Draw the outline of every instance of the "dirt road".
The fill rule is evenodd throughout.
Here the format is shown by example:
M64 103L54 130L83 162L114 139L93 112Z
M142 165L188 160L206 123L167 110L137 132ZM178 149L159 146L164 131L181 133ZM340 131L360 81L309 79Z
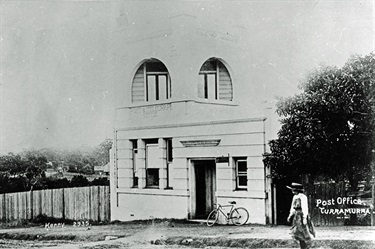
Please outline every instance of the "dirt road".
M95 249L128 248L161 249L198 247L211 249L218 248L281 248L298 248L290 238L288 226L274 226L252 225L239 227L235 226L218 226L208 227L204 224L175 221L142 221L144 222L123 223L85 227L64 226L51 229L46 229L42 226L0 229L0 248L19 248L23 249L30 248L71 249ZM316 227L317 236L315 248L334 248L347 249L360 248L366 249L375 248L375 227Z

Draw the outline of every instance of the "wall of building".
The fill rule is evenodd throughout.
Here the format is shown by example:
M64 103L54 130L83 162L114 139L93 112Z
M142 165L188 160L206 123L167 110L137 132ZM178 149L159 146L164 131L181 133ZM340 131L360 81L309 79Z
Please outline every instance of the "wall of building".
M194 210L194 195L195 187L192 161L200 159L212 159L229 156L230 160L226 163L216 163L216 188L215 199L217 203L225 204L229 201L236 200L239 206L243 206L249 210L250 216L249 222L266 224L266 213L265 202L266 198L265 171L262 161L262 155L265 149L264 130L264 119L255 119L250 119L190 122L185 124L151 125L144 127L135 126L116 131L116 160L111 183L115 185L112 199L117 201L116 205L112 205L112 219L121 220L146 219L150 216L161 218L192 218L191 214ZM149 139L151 138L172 138L173 150L173 161L169 166L169 189L164 189L165 184L160 183L160 189L148 189L141 186L133 188L133 165L130 139ZM248 183L246 191L236 189L235 167L232 158L243 157L247 158L248 168ZM142 145L138 148L137 167L144 169L146 160ZM210 142L211 141L219 141L217 145L213 144L207 145L196 145L200 141ZM164 159L162 143L159 143L160 157ZM144 173L140 173L139 177L145 177ZM170 204L166 208L164 203ZM140 183L145 179L139 179Z
M314 30L320 27L329 27L336 31L340 42L345 31L333 28L340 18L337 11L332 13L335 17L327 17L325 7L337 8L352 16L351 12L332 3L322 3L274 1L266 3L250 1L240 3L236 6L221 2L217 6L210 2L200 5L179 2L177 7L171 7L169 2L160 3L120 3L118 22L113 37L113 43L116 59L116 89L115 148L113 180L113 195L117 205L112 205L113 219L132 219L136 216L145 218L151 212L156 216L165 216L159 201L173 202L173 212L166 208L166 213L172 213L176 217L193 217L196 210L194 202L195 188L194 176L195 162L202 159L207 160L228 155L229 158L245 157L248 164L248 191L236 191L233 173L233 159L227 165L216 163L215 168L216 190L215 195L216 201L223 203L233 199L250 210L250 222L265 224L272 220L272 209L269 170L262 164L262 155L267 149L267 142L275 133L270 124L276 120L270 108L275 101L274 95L289 95L290 85L296 86L307 70L318 65L319 56L329 51L321 48L315 56L317 45L323 42L317 34L332 34ZM144 144L145 139L158 139L161 161L165 160L163 138L173 138L173 161L170 165L170 185L174 190L165 190L167 170L164 166L160 169L160 190L144 189L145 167L138 173L141 183L136 189L132 188L132 160L130 139L140 142L137 162L144 166L146 160ZM165 101L151 102L132 102L131 94L133 77L141 64L150 59L156 59L162 62L168 70L172 86L172 98ZM211 58L218 58L228 70L233 86L233 101L208 100L199 98L197 87L200 69L204 62ZM183 143L189 140L210 141L215 139L220 140L219 144L187 146ZM332 50L346 49L337 39L333 47L328 54L333 54ZM144 202L156 208L152 211L143 208ZM142 9L143 17L138 16L132 9ZM221 9L221 4L234 12L229 14L227 9ZM218 11L210 13L213 8Z
M111 209L112 220L120 220L124 221L139 220L146 220L155 218L164 219L187 219L188 196L186 192L179 195L177 191L169 190L147 190L143 191L135 190L121 190L118 194L118 207Z
M112 179L113 193L112 218L121 220L146 219L151 216L161 218L196 218L198 213L196 196L199 190L196 183L196 168L195 163L201 160L214 160L219 157L228 157L228 163L216 163L213 175L216 190L213 197L215 202L224 204L235 199L239 205L251 210L249 222L265 224L270 215L267 210L267 188L265 178L266 174L261 155L266 151L265 133L268 122L265 111L263 84L250 79L248 70L241 65L249 62L247 58L239 57L241 50L240 42L242 27L235 27L229 33L219 29L213 30L200 26L195 16L186 13L169 16L167 24L158 26L155 30L129 35L130 29L119 29L115 36L118 46L116 52L117 106L115 124L115 156ZM172 90L172 98L155 102L132 102L131 94L133 78L139 68L147 59L157 59L166 66L171 80ZM229 72L233 88L233 101L199 99L198 92L199 72L204 62L212 57L221 61ZM160 159L163 163L159 171L160 178L159 189L148 189L145 184L146 176L146 153L144 142L148 139L158 139ZM239 157L247 159L248 168L247 173L248 177L247 190L236 190L235 161ZM167 170L163 142L164 138L171 138L173 146L173 161ZM132 144L129 140L138 141L137 166L138 186L133 186L133 163ZM219 144L209 144L215 140ZM166 208L163 203L171 204ZM206 208L212 208L208 202Z
M243 69L243 65L249 63L247 58L238 59L241 52L240 29L233 34L228 34L222 31L214 31L205 29L199 27L196 17L184 14L169 18L173 25L167 26L161 26L159 30L129 38L127 37L125 32L120 32L116 33L116 40L122 40L126 49L116 52L118 69L117 72L117 106L120 108L132 106L140 103L133 104L129 95L132 80L137 69L145 60L153 58L157 59L164 63L170 74L173 91L171 101L197 101L208 102L198 98L197 87L199 70L205 61L211 58L217 58L221 60L227 68L233 83L233 101L228 104L237 105L238 112L246 112L249 117L256 116L263 116L263 109L258 107L264 100L264 83L250 78L248 67ZM215 101L215 104L220 103L220 101ZM205 109L210 107L204 106Z

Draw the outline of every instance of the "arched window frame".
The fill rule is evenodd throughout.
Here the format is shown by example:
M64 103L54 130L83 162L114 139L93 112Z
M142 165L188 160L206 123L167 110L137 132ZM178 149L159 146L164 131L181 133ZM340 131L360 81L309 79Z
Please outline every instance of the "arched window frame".
M198 92L198 97L209 100L222 100L233 101L233 92L232 79L228 70L224 63L220 60L216 58L210 58L204 62L200 69L199 73Z
M172 96L172 87L171 80L169 72L164 63L159 60L155 59L150 59L145 61L139 66L134 75L132 82L132 89L131 91L132 103L147 102L154 102L166 100L170 99ZM156 63L154 66L150 66L151 63ZM142 75L142 81L141 78L141 73Z

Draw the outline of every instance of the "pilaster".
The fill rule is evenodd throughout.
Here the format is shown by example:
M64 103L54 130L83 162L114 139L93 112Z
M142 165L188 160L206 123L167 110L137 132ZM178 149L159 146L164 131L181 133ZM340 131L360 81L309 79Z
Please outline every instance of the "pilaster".
M138 139L137 142L138 149L137 158L137 164L138 184L138 188L142 189L146 187L146 148L145 143L142 139Z
M158 141L160 155L160 159L161 163L159 171L159 189L163 189L167 188L167 147L166 140L162 138L159 138Z

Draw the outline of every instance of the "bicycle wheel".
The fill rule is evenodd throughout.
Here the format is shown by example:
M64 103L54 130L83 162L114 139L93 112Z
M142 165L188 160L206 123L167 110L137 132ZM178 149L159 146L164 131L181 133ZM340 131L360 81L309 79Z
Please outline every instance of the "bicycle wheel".
M235 208L230 215L230 219L233 224L239 226L246 224L247 220L248 222L249 215L248 211L244 208L240 207L236 208Z
M218 218L218 212L215 208L214 210L212 210L208 216L207 221L207 226L212 226L217 222Z

